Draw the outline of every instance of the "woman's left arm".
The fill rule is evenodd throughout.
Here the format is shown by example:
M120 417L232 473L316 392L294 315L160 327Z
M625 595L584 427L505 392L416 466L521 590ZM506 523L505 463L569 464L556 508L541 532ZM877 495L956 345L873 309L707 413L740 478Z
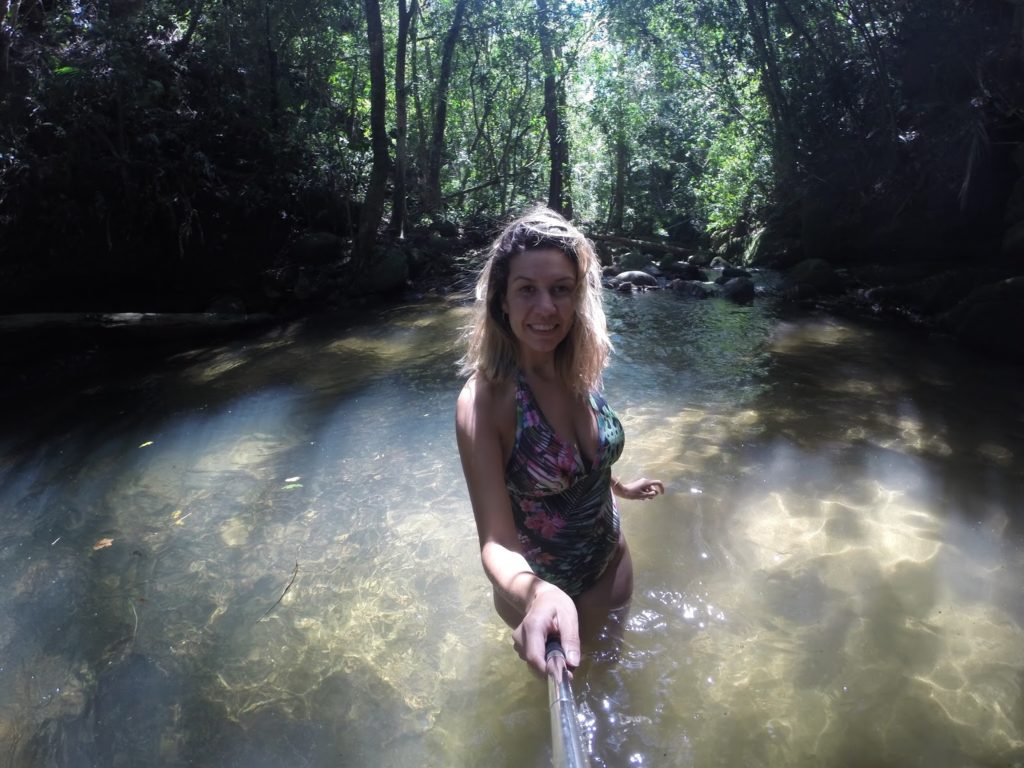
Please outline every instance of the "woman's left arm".
M645 500L653 498L664 493L664 484L660 481L642 477L631 482L623 483L613 477L612 482L612 489L616 496L626 499L637 500Z

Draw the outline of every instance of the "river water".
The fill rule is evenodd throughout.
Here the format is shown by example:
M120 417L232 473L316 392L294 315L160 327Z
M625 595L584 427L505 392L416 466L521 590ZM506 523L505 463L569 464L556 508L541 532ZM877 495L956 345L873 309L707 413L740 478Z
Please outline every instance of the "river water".
M551 757L546 692L513 653L509 632L493 613L453 438L456 341L468 311L459 301L435 301L381 311L342 328L325 317L199 348L106 350L102 374L73 375L56 364L40 386L4 398L0 438L0 765L31 766L545 766ZM616 353L604 386L628 433L619 475L660 477L668 492L654 502L620 504L637 571L634 601L619 638L591 646L573 682L585 737L594 766L1004 766L1024 764L1024 399L1020 371L965 356L937 340L825 315L787 315L763 297L749 307L651 293L606 297Z

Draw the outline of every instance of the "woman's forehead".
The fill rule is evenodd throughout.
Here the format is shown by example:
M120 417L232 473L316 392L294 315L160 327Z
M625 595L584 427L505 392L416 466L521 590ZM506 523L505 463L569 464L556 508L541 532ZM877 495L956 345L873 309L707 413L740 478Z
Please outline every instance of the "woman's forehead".
M510 280L519 277L531 279L560 279L565 278L576 279L576 268L572 261L562 250L552 248L526 250L511 258L509 276Z

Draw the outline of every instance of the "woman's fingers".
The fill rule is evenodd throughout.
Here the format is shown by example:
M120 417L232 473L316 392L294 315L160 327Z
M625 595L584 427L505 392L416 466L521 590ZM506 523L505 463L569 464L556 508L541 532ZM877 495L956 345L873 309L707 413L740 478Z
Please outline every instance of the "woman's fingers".
M653 480L643 477L630 483L623 485L627 492L627 497L642 500L655 497L664 493L664 484L658 480Z
M540 676L544 676L547 668L546 647L548 636L559 635L569 668L578 665L580 658L580 644L577 612L574 602L563 592L555 587L544 591L535 598L519 626L513 632L513 643L518 655Z

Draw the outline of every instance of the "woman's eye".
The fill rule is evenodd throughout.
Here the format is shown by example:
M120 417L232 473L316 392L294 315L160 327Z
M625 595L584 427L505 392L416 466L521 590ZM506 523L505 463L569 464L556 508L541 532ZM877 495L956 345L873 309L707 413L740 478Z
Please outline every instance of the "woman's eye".
M519 291L521 294L528 295L534 292L535 288L531 285L525 285L520 287Z

